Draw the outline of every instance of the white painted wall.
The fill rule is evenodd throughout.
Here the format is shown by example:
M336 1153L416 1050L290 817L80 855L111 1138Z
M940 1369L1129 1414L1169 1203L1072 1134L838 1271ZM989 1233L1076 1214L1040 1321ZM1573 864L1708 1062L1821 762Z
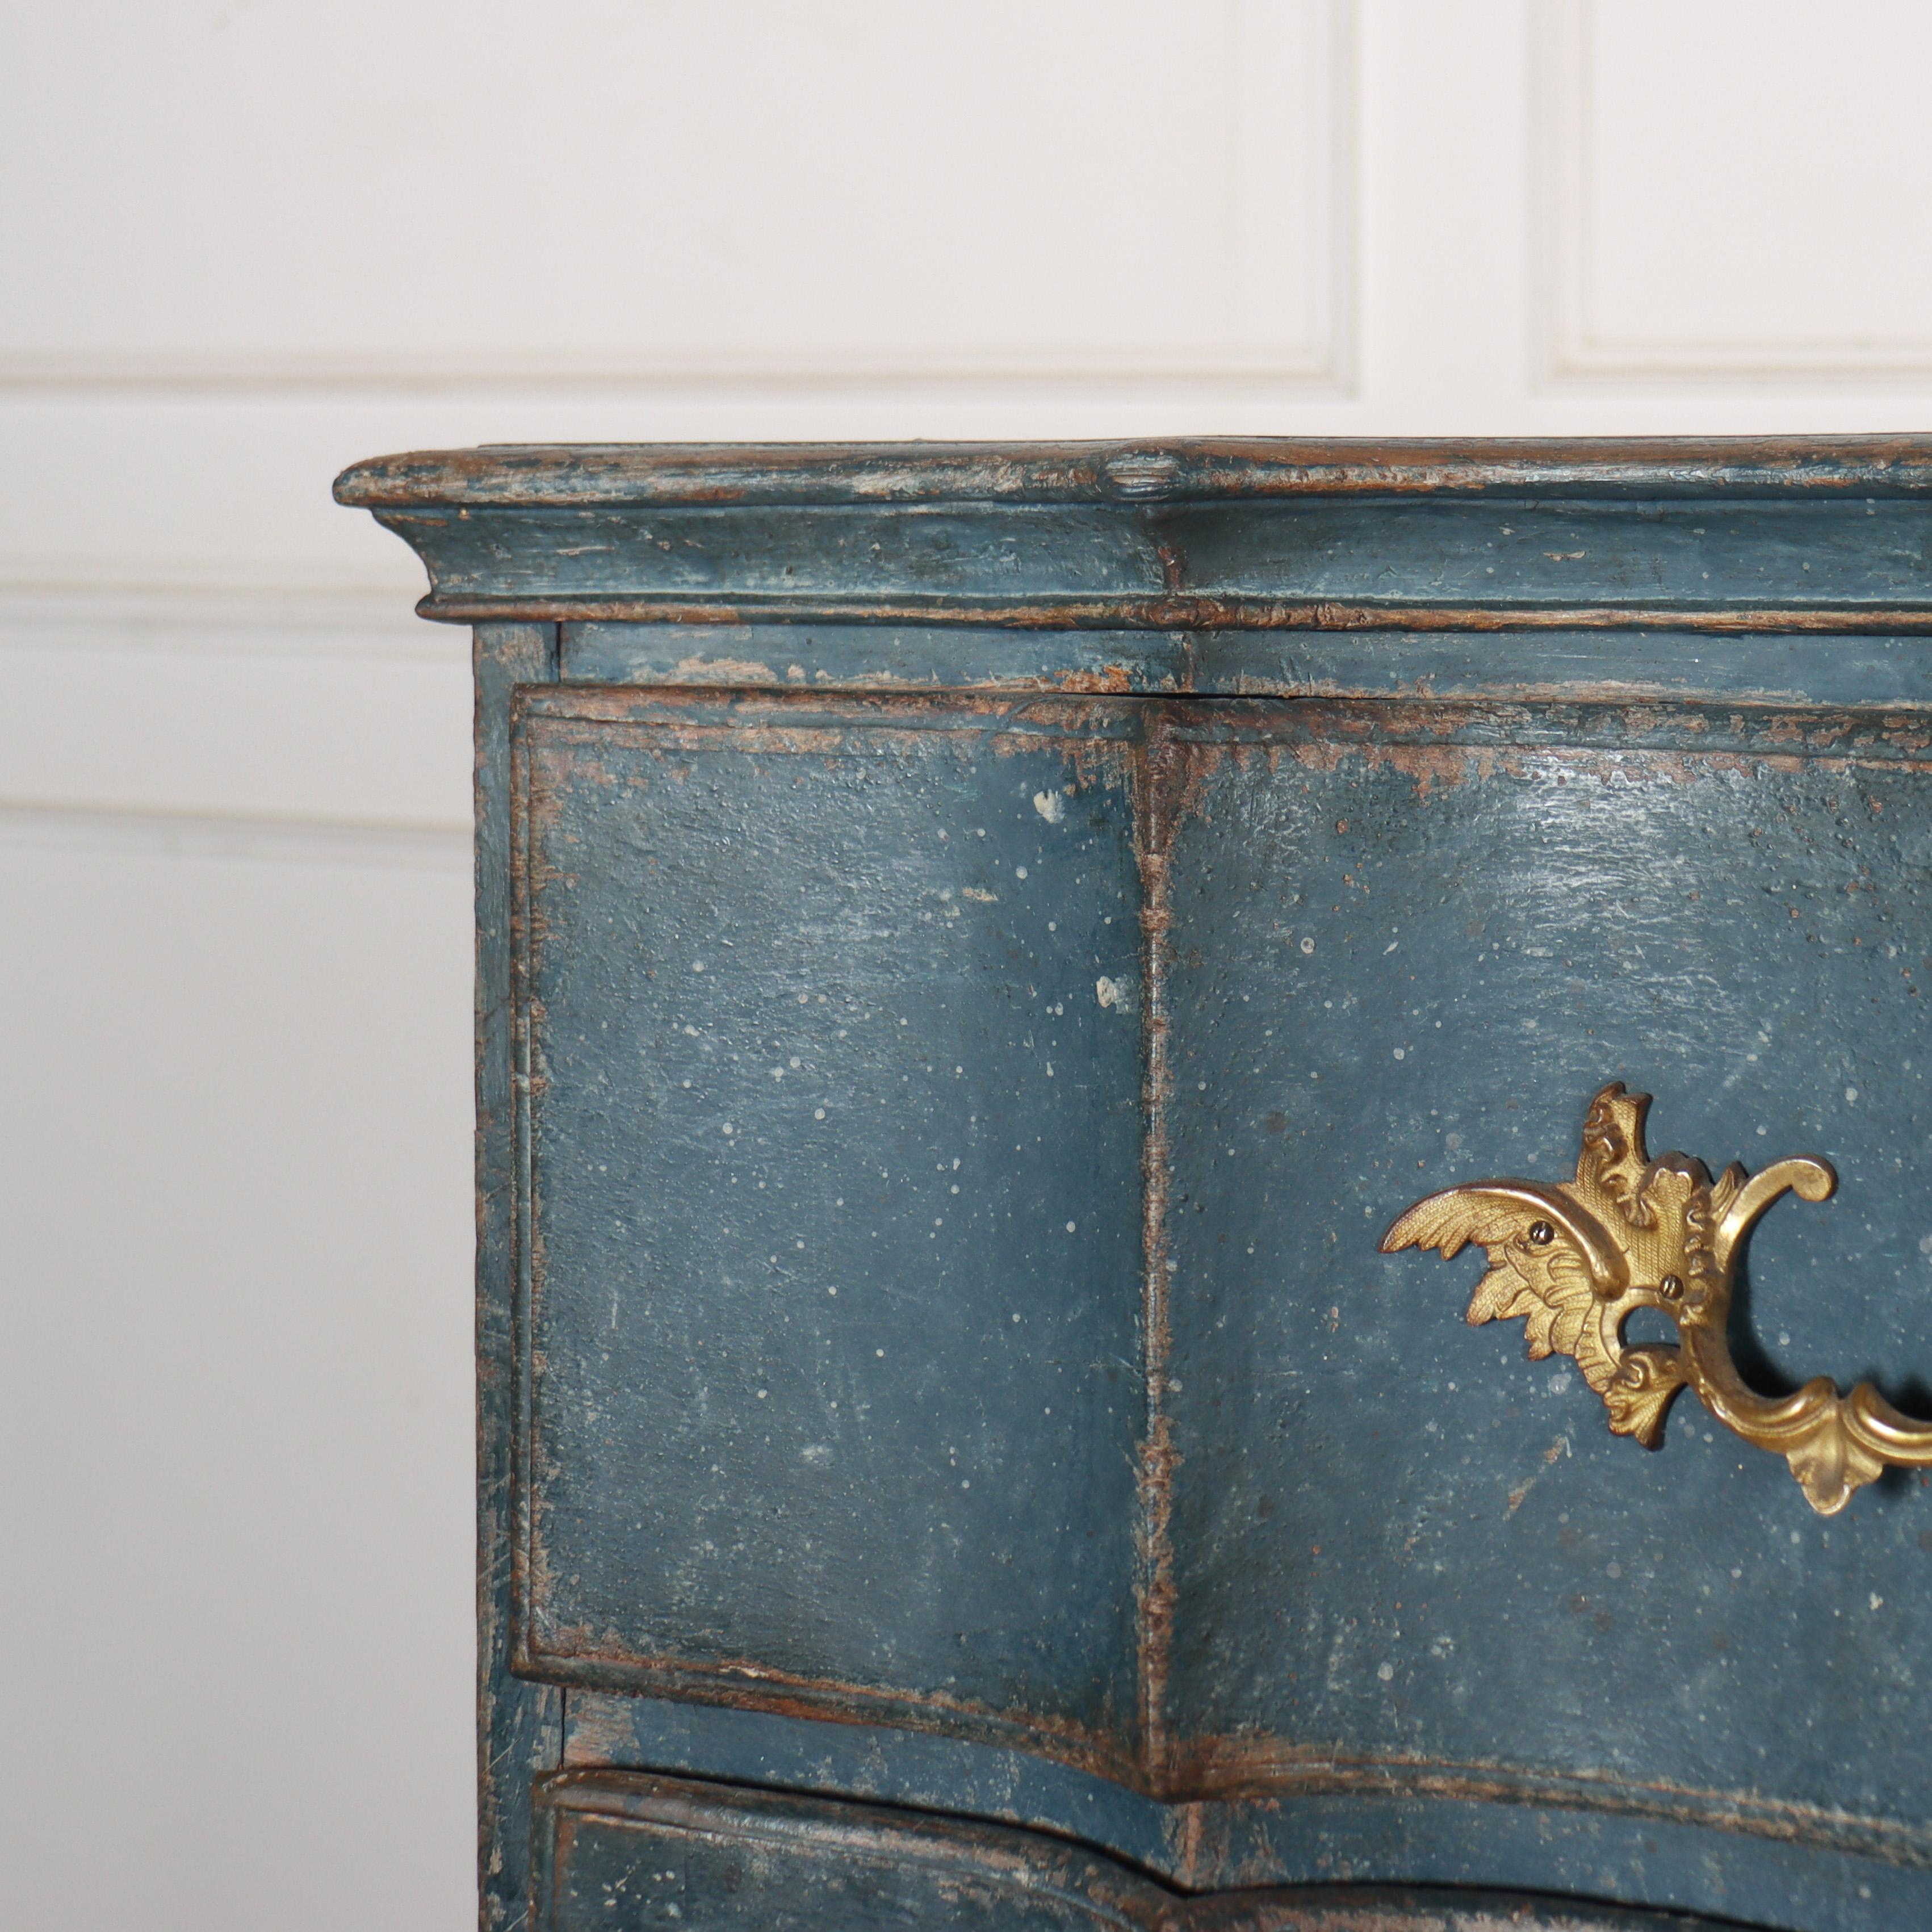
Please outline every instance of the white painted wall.
M1922 135L1932 12L1916 0L69 0L0 14L0 980L8 1018L0 1409L0 1858L8 1922L143 1932L455 1932L470 1912L466 639L409 616L420 582L402 547L327 497L343 464L404 446L525 440L1128 435L1198 432L1476 434L1932 430L1932 154Z

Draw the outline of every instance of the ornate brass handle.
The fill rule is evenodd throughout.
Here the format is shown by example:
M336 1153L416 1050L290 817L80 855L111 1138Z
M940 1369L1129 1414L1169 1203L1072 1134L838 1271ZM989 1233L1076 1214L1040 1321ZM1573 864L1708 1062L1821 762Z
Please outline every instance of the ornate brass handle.
M1779 1161L1752 1178L1735 1162L1714 1181L1702 1162L1676 1153L1649 1160L1642 1127L1650 1099L1615 1083L1597 1094L1587 1114L1574 1182L1548 1184L1506 1178L1478 1182L1426 1196L1401 1214L1381 1239L1384 1252L1420 1246L1451 1257L1471 1241L1485 1248L1490 1263L1467 1310L1470 1323L1524 1316L1531 1358L1569 1354L1609 1409L1610 1430L1659 1448L1669 1408L1679 1388L1688 1385L1713 1416L1748 1442L1784 1455L1814 1510L1832 1515L1888 1466L1932 1466L1932 1426L1906 1419L1865 1382L1842 1397L1829 1378L1816 1378L1787 1397L1762 1397L1747 1386L1730 1357L1726 1332L1737 1256L1753 1224L1786 1190L1816 1202L1832 1194L1837 1177L1828 1164L1805 1156ZM1622 1328L1634 1310L1659 1308L1676 1325L1680 1344L1624 1346Z

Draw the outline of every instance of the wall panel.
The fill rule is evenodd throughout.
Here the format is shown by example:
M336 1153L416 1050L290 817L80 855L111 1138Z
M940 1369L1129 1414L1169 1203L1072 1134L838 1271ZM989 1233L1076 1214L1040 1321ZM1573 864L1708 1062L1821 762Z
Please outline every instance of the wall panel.
M1535 104L1541 113L1540 240L1546 256L1549 364L1558 380L1604 376L1714 382L1798 378L1922 382L1932 377L1932 236L1913 214L1932 194L1932 160L1919 134L1919 101L1932 46L1932 15L1910 0L1853 0L1824 12L1797 0L1556 0L1540 15Z
M1163 0L957 0L908 9L886 0L828 0L809 8L568 0L538 11L500 3L453 11L437 0L271 8L83 0L16 28L27 59L58 74L114 40L122 52L78 100L63 87L29 97L7 135L23 192L0 204L0 253L64 272L30 278L0 320L0 382L410 387L429 382L952 380L1244 379L1332 387L1346 375L1351 124L1348 9L1340 0L1216 0L1178 16Z

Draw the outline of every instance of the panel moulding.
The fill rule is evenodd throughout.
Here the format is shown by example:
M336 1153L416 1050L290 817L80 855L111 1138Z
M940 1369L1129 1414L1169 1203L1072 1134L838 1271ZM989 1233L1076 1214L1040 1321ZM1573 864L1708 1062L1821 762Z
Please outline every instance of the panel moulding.
M1889 383L1906 388L1932 381L1932 333L1889 337L1870 334L1773 336L1619 334L1606 328L1593 310L1591 263L1596 250L1598 206L1589 171L1592 132L1603 111L1591 53L1600 0L1541 0L1529 10L1532 340L1540 345L1538 376L1550 386L1608 380Z
M770 350L722 356L698 345L519 349L182 349L16 350L0 353L0 393L189 392L210 395L298 393L704 390L872 392L1042 386L1093 391L1270 389L1324 395L1347 394L1354 382L1356 320L1356 0L1306 0L1291 10L1276 0L1228 0L1230 67L1227 86L1236 160L1226 189L1238 240L1236 262L1202 271L1203 280L1222 285L1279 266L1281 250L1255 184L1267 177L1264 158L1280 150L1279 104L1298 94L1306 116L1308 203L1303 214L1320 269L1271 340L1241 343L1225 332L1128 350L1052 344L985 352L931 350L914 341L881 350L806 353L777 342ZM1244 58L1256 41L1273 48L1292 40L1306 52L1305 73L1286 83L1274 65ZM1156 259L1149 272L1172 272Z
M276 866L314 865L419 869L466 874L471 865L471 838L467 828L236 814L189 814L160 806L75 806L0 799L0 847L124 856L244 860Z
M418 660L467 665L470 640L467 628L412 618L408 607L416 588L289 582L121 583L50 577L43 580L0 579L0 649L136 651L182 655Z

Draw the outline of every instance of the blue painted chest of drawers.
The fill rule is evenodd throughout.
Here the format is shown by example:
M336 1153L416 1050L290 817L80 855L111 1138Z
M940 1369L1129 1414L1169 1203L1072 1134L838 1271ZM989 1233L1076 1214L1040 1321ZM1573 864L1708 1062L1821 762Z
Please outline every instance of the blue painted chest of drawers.
M1932 441L1761 443L508 448L383 458L338 480L425 560L428 614L476 635L482 1877L489 1928L1623 1926L1666 1911L1805 1932L1932 1923L1932 1436L1931 1149ZM1648 1153L1641 1094L1659 1138L1762 1178Z

